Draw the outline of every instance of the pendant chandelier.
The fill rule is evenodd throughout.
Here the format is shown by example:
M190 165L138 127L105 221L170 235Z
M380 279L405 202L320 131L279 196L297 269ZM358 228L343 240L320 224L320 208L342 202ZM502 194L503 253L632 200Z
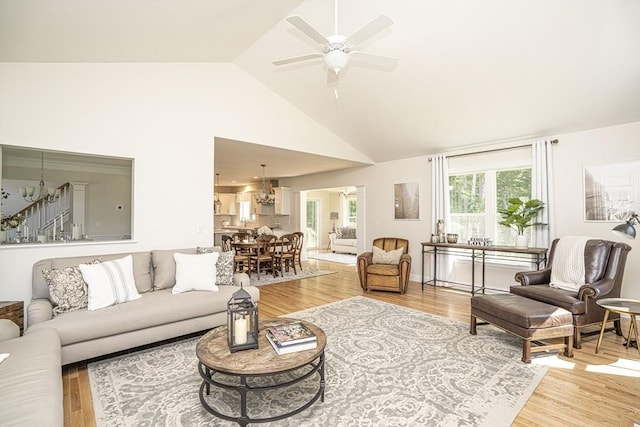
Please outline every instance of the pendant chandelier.
M275 204L275 195L271 194L266 190L265 177L265 169L266 165L261 163L263 174L262 182L263 186L262 192L254 195L255 199L258 204Z
M214 214L219 214L221 210L221 206L222 204L220 200L219 199L219 189L220 185L219 180L219 173L216 173L218 191L215 191L215 187L214 190L216 198L214 202Z
M41 152L41 180L40 178L38 193L35 193L35 186L30 186L20 187L20 192L25 201L30 202L36 202L42 199L45 203L51 203L57 200L60 196L61 190L51 187L45 189L43 159L43 152Z

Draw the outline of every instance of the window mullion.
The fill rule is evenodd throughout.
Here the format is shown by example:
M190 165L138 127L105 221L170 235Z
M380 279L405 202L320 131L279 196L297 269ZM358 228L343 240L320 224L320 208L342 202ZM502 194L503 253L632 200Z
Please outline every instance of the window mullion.
M487 235L481 237L488 237L495 242L497 235L497 214L496 216L497 197L496 170L487 170L485 173L485 217L485 231Z

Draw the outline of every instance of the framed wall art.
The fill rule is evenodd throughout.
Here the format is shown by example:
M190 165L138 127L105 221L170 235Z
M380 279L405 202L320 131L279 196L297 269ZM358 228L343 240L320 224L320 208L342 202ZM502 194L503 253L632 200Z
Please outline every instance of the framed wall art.
M394 184L394 220L416 220L420 219L419 214L419 182L412 182L410 183L406 183Z
M632 212L640 213L640 160L631 162L626 162L590 165L585 165L583 177L584 195L584 221L622 222L627 219Z

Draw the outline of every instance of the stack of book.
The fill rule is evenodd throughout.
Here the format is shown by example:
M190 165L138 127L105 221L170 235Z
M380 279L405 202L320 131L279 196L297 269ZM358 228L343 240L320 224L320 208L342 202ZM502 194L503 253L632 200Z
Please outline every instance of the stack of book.
M277 354L282 355L316 348L317 344L316 336L303 322L293 322L269 327L266 332L266 337L273 347Z

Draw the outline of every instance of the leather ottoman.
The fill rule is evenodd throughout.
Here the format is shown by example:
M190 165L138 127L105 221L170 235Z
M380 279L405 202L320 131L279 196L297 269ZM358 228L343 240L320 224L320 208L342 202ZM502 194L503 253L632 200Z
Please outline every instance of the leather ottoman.
M523 350L522 361L529 364L531 360L531 353L556 349L564 349L564 356L573 357L572 349L573 343L573 322L572 315L569 311L555 306L512 294L484 294L471 297L470 333L476 335L477 317L523 339ZM564 344L549 344L542 342L547 339L564 337ZM532 346L532 341L536 341L537 346Z

